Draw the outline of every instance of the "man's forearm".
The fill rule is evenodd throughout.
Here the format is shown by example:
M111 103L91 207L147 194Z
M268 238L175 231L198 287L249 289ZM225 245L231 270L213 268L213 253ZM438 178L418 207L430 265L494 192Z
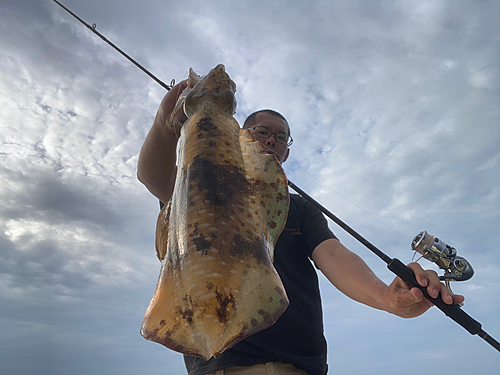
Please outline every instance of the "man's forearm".
M312 257L317 266L338 289L352 299L377 309L383 310L404 318L410 318L418 316L425 312L432 306L432 302L425 298L420 289L411 287L398 277L395 277L389 287L377 277L361 258L344 247L339 241L331 239L323 242L313 252ZM425 270L415 262L408 265L415 274L417 282L422 286L426 287L430 296L438 298L439 294L446 304L463 302L464 296L452 294L440 280L436 272L432 270Z
M387 285L379 279L360 257L346 248L337 240L331 239L324 242L317 247L313 254L313 259L318 267L334 286L347 296L357 301L377 309L387 310L387 308L383 303L383 294L387 288Z
M137 177L147 188L150 192L158 198L164 203L168 202L172 194L175 181L176 167L176 156L177 136L164 128L165 121L163 113L159 109L152 127L146 138L139 155L137 171Z
M192 87L190 80L184 80L177 84L166 94L161 103L156 116L152 127L146 138L139 155L137 176L139 180L147 187L149 191L164 203L168 202L173 192L176 174L176 149L178 140L180 136L180 130L182 125L187 119L181 107L176 107L176 104L182 92L188 87Z

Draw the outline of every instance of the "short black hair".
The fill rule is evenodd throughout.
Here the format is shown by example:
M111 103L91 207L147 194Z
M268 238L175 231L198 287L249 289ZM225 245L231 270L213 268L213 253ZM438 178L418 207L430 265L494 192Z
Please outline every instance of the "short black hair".
M267 113L276 117L280 118L286 122L288 130L288 134L290 137L290 128L288 122L285 117L278 112L270 109L263 109L255 112L254 112L247 117L243 125L243 129L246 129L251 128L255 125L256 119L256 115L260 113Z

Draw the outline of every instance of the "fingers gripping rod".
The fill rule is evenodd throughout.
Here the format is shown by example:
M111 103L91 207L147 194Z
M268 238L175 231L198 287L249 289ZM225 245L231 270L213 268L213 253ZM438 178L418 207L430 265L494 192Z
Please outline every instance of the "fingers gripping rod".
M419 288L427 299L433 303L437 307L445 314L473 335L477 335L482 338L497 350L500 351L500 343L484 331L480 323L475 320L456 304L449 305L444 303L440 295L436 298L431 297L427 292L427 288L423 287L417 282L414 272L397 258L391 258L373 245L336 216L311 197L301 189L295 185L292 181L288 180L288 185L299 194L309 201L328 217L379 257L386 263L389 270L390 270L411 286Z

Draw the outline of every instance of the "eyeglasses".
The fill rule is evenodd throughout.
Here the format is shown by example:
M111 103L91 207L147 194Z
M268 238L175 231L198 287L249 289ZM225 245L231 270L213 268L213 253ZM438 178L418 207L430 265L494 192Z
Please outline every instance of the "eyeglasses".
M293 141L292 137L287 135L286 133L275 133L264 127L260 126L255 126L257 127L250 128L255 131L254 132L255 135L260 138L268 138L272 135L274 135L277 142L283 144L284 144L288 147L292 145Z

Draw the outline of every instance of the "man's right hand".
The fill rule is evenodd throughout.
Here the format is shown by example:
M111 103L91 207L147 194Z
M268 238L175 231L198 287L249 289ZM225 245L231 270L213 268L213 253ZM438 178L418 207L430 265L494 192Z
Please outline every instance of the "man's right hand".
M186 88L193 87L192 82L188 79L182 81L173 87L169 91L162 100L158 112L158 116L163 128L163 131L169 132L178 138L180 134L180 129L182 125L187 119L182 107L177 109L174 114L174 110L179 97Z

